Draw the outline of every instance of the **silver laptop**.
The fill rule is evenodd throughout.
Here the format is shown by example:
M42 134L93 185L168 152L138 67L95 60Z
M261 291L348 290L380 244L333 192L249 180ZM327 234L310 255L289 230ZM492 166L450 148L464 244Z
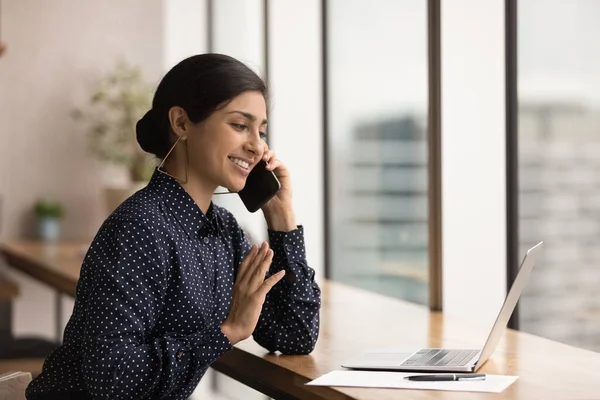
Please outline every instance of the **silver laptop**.
M505 330L507 323L526 284L534 266L537 254L544 242L540 243L528 250L522 262L516 278L511 287L489 335L483 349L454 349L424 348L414 352L403 353L377 352L366 353L342 365L342 367L355 369L407 371L454 372L475 372L484 364L495 350L498 343Z

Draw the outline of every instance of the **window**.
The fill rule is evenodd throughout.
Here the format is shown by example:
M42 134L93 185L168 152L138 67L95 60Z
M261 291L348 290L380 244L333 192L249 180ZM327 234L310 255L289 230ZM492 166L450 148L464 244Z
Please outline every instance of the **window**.
M428 74L427 2L422 0L402 1L331 0L326 2L327 121L327 143L328 187L329 277L337 281L422 304L428 303L428 146L427 142Z
M520 302L519 325L522 330L580 347L600 351L600 298L597 291L600 286L600 52L597 47L600 40L600 2L593 0L523 0L518 2L518 35L519 201L519 232L521 257L527 248L539 240L545 240L545 246L531 281Z

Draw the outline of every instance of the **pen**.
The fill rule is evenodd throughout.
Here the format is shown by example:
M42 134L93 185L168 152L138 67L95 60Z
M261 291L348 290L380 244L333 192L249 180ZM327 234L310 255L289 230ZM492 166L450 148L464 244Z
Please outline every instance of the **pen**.
M444 374L440 375L418 375L408 376L404 378L413 381L462 381L485 380L486 376L485 374Z

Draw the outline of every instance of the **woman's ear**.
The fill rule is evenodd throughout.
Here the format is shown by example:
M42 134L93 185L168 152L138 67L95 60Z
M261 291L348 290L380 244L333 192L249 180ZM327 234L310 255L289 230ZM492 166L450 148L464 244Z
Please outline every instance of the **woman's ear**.
M183 108L176 106L171 107L168 114L171 128L175 135L185 141L187 138L189 127L189 120L186 112Z

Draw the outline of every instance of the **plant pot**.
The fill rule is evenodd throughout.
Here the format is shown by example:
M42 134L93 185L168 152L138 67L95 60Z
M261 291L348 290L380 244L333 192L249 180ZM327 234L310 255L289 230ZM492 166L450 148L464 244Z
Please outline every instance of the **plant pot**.
M147 182L135 182L127 186L119 187L105 187L105 205L107 213L108 214L112 213L118 206L138 191L144 188L147 184Z
M38 220L38 226L37 224L38 232L38 237L42 240L48 242L54 242L58 241L60 237L61 227L61 221L59 218L49 217L40 217Z

